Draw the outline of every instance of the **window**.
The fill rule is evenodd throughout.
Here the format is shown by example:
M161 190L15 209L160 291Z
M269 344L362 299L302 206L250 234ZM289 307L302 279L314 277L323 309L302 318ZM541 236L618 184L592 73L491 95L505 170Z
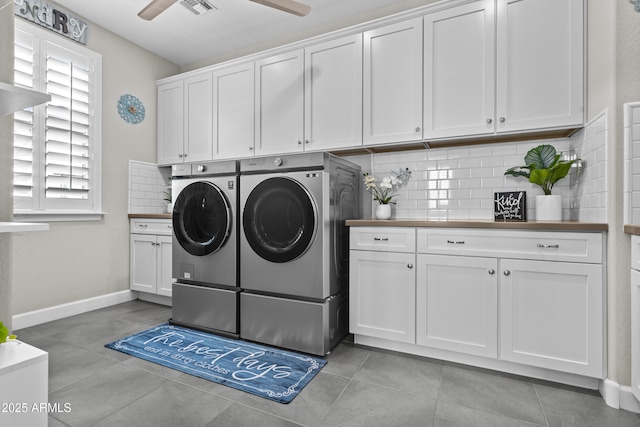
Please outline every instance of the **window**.
M101 80L101 56L74 42L16 18L14 76L15 85L51 94L52 99L49 103L14 113L14 215L17 219L46 220L99 219L101 215L101 132L100 128Z

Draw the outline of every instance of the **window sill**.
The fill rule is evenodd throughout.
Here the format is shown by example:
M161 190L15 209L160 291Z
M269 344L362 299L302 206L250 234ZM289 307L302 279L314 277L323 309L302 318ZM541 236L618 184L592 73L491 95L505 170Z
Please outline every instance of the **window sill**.
M66 212L62 211L56 212L16 211L14 214L14 222L74 222L97 221L102 220L106 212Z

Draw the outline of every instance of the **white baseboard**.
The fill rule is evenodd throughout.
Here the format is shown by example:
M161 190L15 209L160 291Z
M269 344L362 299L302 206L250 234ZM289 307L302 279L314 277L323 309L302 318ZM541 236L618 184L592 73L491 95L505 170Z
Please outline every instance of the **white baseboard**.
M607 379L601 383L599 390L607 405L616 409L621 409L636 413L640 413L640 402L635 397L632 392L632 388L628 386L622 386L615 382L609 379Z
M13 325L13 330L17 330L41 324L98 309L103 308L137 299L137 293L127 290L68 303L16 315L12 317Z

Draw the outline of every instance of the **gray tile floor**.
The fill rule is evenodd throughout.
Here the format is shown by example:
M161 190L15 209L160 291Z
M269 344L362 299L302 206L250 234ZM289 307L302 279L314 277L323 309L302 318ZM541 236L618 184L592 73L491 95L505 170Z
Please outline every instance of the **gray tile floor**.
M49 426L151 426L155 427L228 426L453 426L521 427L550 426L609 427L640 426L640 415L608 407L597 393L451 363L361 347L348 342L340 343L327 358L328 364L289 405L280 404L185 374L105 348L104 344L166 321L171 315L170 308L141 301L133 301L17 331L19 339L49 352L49 395L51 403L71 404L71 411L50 414Z

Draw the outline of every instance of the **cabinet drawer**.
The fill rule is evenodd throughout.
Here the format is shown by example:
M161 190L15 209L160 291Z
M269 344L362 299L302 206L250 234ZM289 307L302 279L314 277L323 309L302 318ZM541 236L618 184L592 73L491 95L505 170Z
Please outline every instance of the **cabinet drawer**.
M602 263L602 234L598 233L546 232L480 229L476 230L450 229L418 229L418 239L417 244L419 253L446 254L539 260L596 263Z
M631 238L631 268L640 271L640 236L632 235Z
M130 219L130 232L138 234L170 235L172 234L172 221L169 219Z
M375 227L352 227L350 230L350 249L355 250L400 252L415 253L416 232L414 228Z

